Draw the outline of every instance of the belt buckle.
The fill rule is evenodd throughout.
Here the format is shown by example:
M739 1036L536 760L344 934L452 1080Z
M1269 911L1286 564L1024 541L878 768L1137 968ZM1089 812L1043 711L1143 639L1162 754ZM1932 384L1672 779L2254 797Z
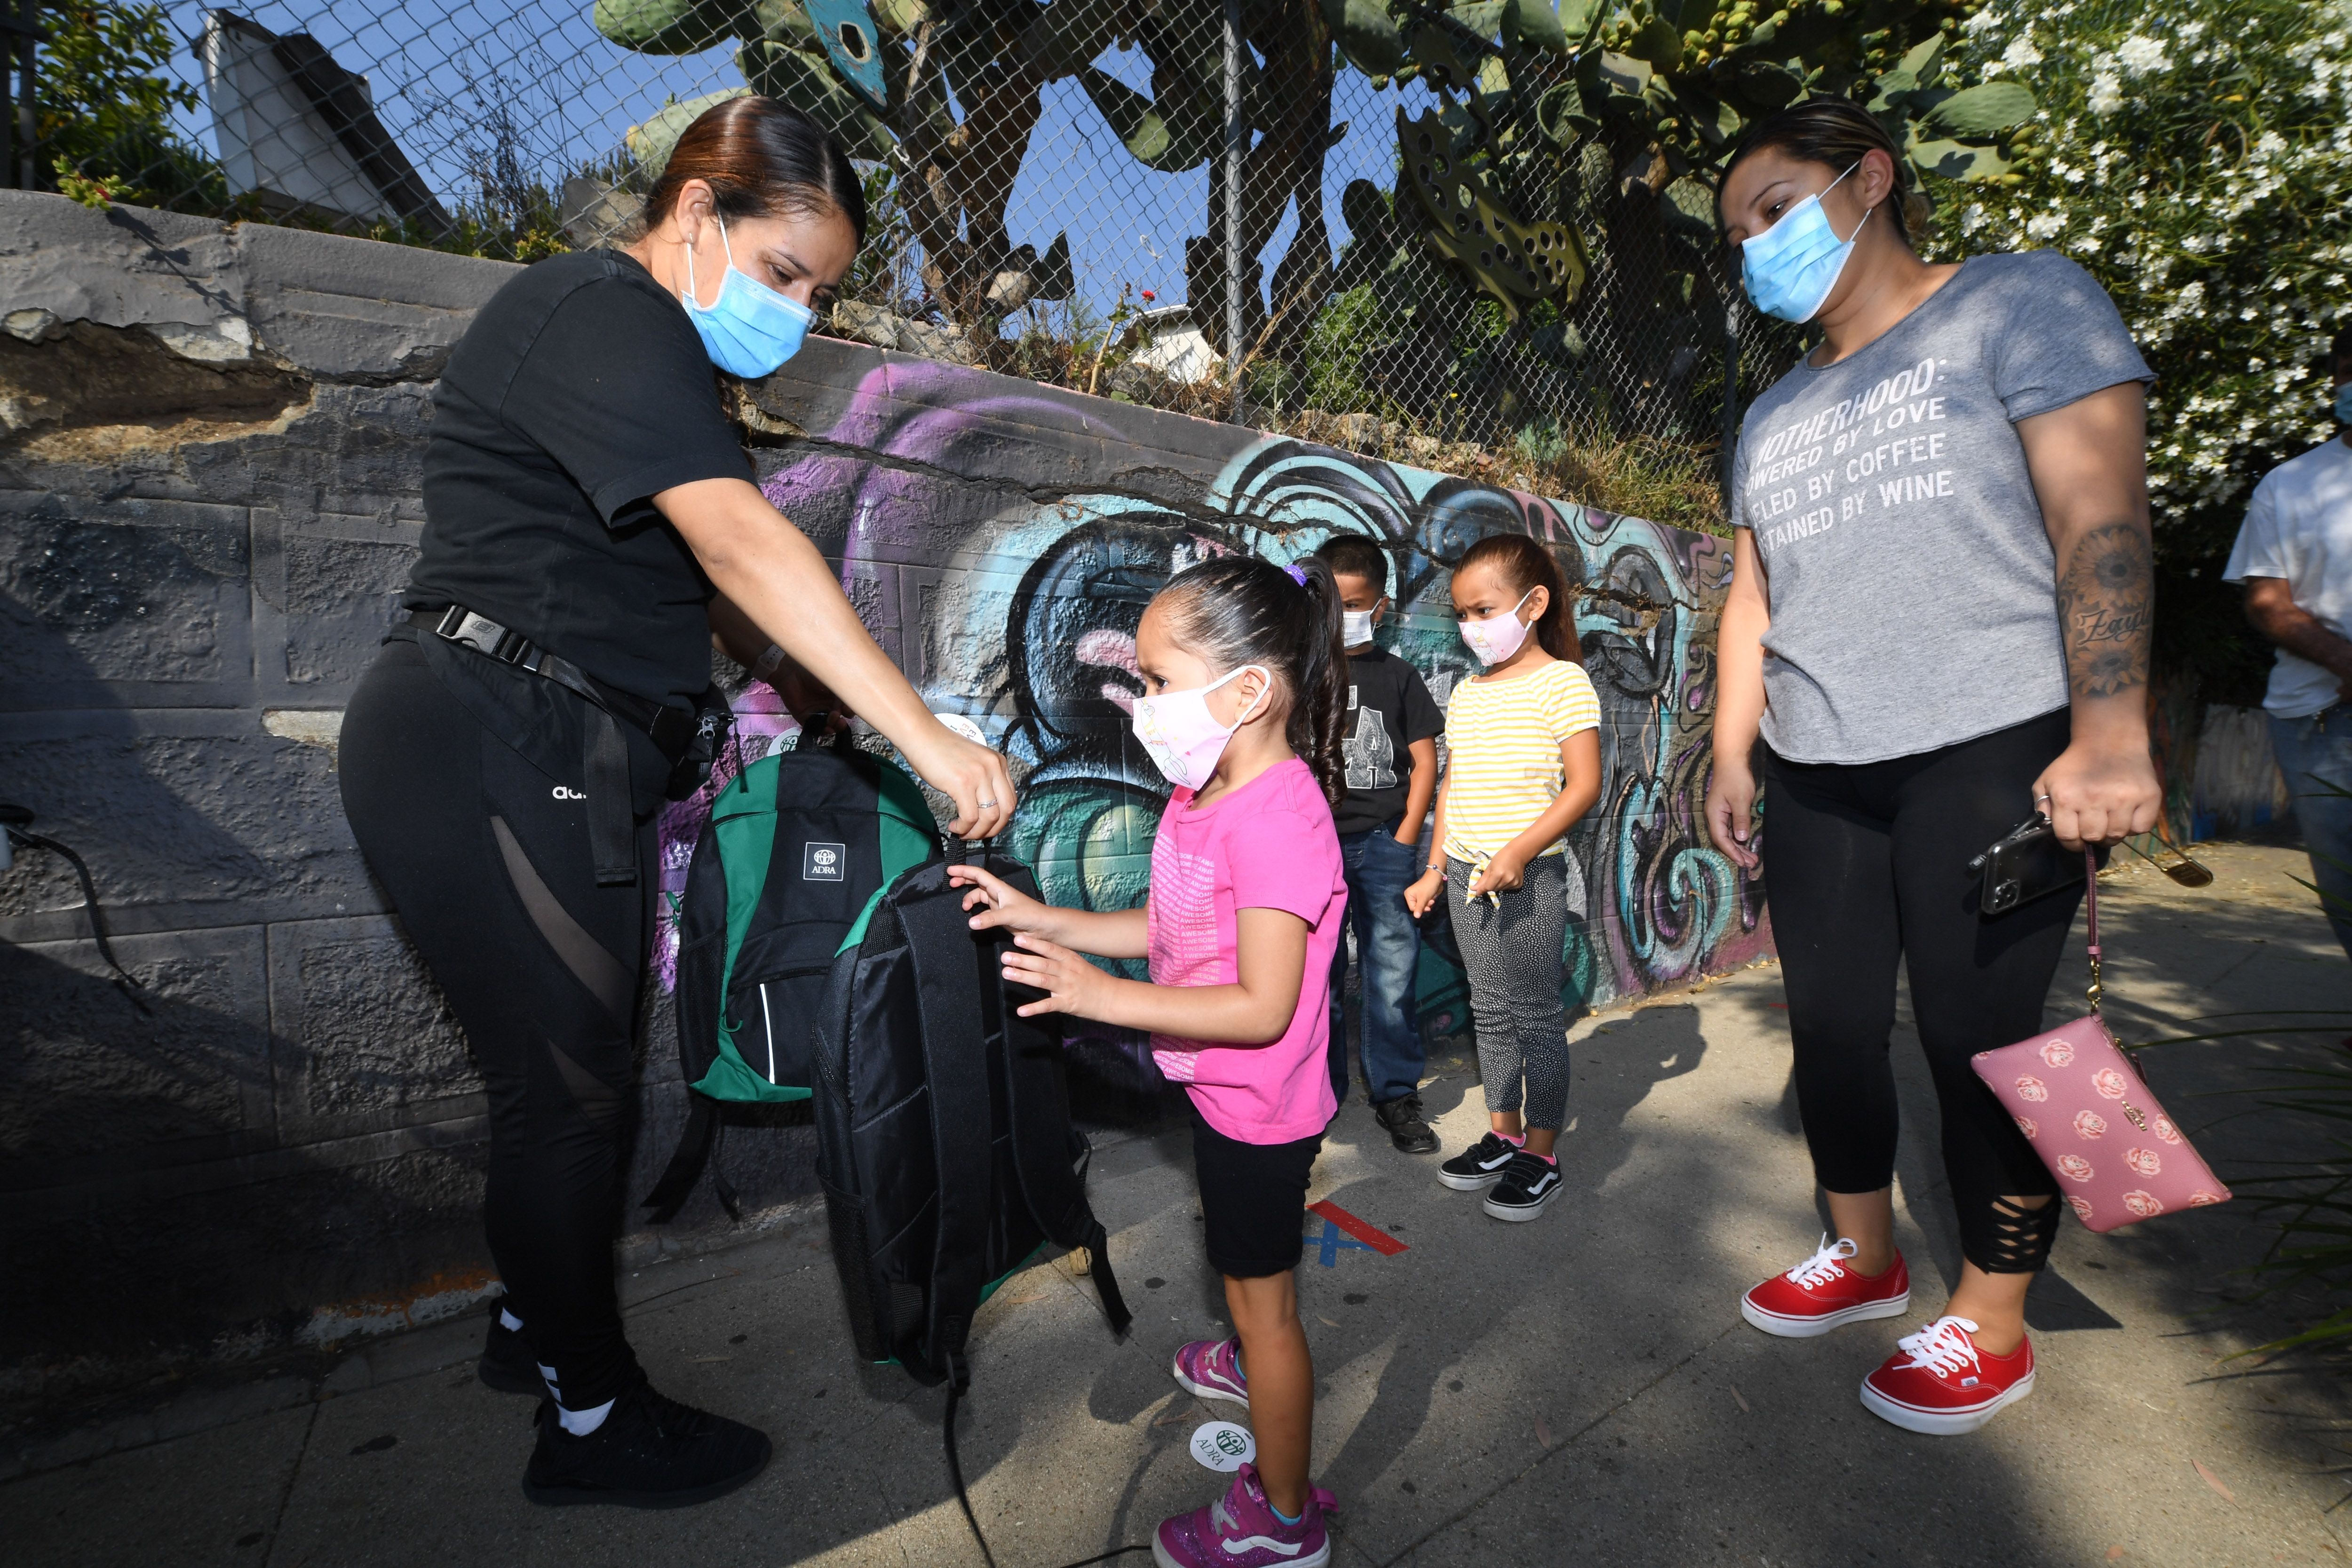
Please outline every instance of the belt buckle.
M454 605L435 629L445 639L469 646L490 658L504 658L501 650L509 635L506 628L474 612Z

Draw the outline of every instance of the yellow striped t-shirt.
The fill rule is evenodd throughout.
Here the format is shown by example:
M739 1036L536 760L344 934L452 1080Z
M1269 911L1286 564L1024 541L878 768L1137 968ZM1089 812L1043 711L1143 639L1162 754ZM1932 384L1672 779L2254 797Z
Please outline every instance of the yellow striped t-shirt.
M1476 863L1500 851L1555 803L1563 786L1560 749L1567 738L1599 725L1600 709L1594 688L1581 666L1558 660L1529 674L1498 681L1486 677L1465 680L1454 686L1446 706L1445 737L1448 753L1445 854ZM1540 854L1560 855L1565 844L1557 841Z

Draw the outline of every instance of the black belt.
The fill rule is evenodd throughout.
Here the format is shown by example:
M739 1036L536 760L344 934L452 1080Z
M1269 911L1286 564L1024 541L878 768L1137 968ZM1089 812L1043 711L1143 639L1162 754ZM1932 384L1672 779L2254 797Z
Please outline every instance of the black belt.
M633 885L637 879L635 853L633 795L625 743L615 721L624 721L648 736L673 767L673 791L678 769L687 764L699 740L707 760L715 719L725 710L690 710L647 700L608 685L506 627L460 605L412 611L404 617L410 625L491 658L553 681L587 701L596 716L585 728L583 787L587 796L588 830L597 885Z

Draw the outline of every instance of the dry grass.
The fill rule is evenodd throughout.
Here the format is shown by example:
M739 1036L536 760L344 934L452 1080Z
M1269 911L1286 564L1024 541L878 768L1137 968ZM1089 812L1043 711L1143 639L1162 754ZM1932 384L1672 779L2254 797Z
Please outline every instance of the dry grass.
M1693 531L1727 537L1719 481L1719 457L1714 444L1685 445L1647 437L1617 438L1566 433L1538 443L1505 433L1492 445L1422 434L1404 422L1306 410L1274 421L1282 433L1349 450Z

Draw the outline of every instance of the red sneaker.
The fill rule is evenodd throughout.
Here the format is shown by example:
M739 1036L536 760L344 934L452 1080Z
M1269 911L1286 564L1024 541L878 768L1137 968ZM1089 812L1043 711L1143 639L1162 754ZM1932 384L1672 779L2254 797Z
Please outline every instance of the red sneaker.
M1911 1431L1931 1435L1960 1435L1982 1427L1997 1411L2030 1394L2035 1379L2030 1340L2007 1357L1980 1351L1971 1337L1979 1325L1967 1319L1947 1315L1898 1342L1898 1352L1863 1382L1860 1397L1864 1406L1889 1422Z
M1875 1278L1863 1277L1844 1266L1859 1248L1849 1239L1842 1238L1832 1245L1824 1235L1821 1250L1794 1268L1769 1279L1741 1298L1741 1315L1752 1325L1772 1335L1799 1338L1819 1336L1851 1321L1901 1315L1907 1310L1909 1299L1907 1269L1899 1253L1892 1266Z

